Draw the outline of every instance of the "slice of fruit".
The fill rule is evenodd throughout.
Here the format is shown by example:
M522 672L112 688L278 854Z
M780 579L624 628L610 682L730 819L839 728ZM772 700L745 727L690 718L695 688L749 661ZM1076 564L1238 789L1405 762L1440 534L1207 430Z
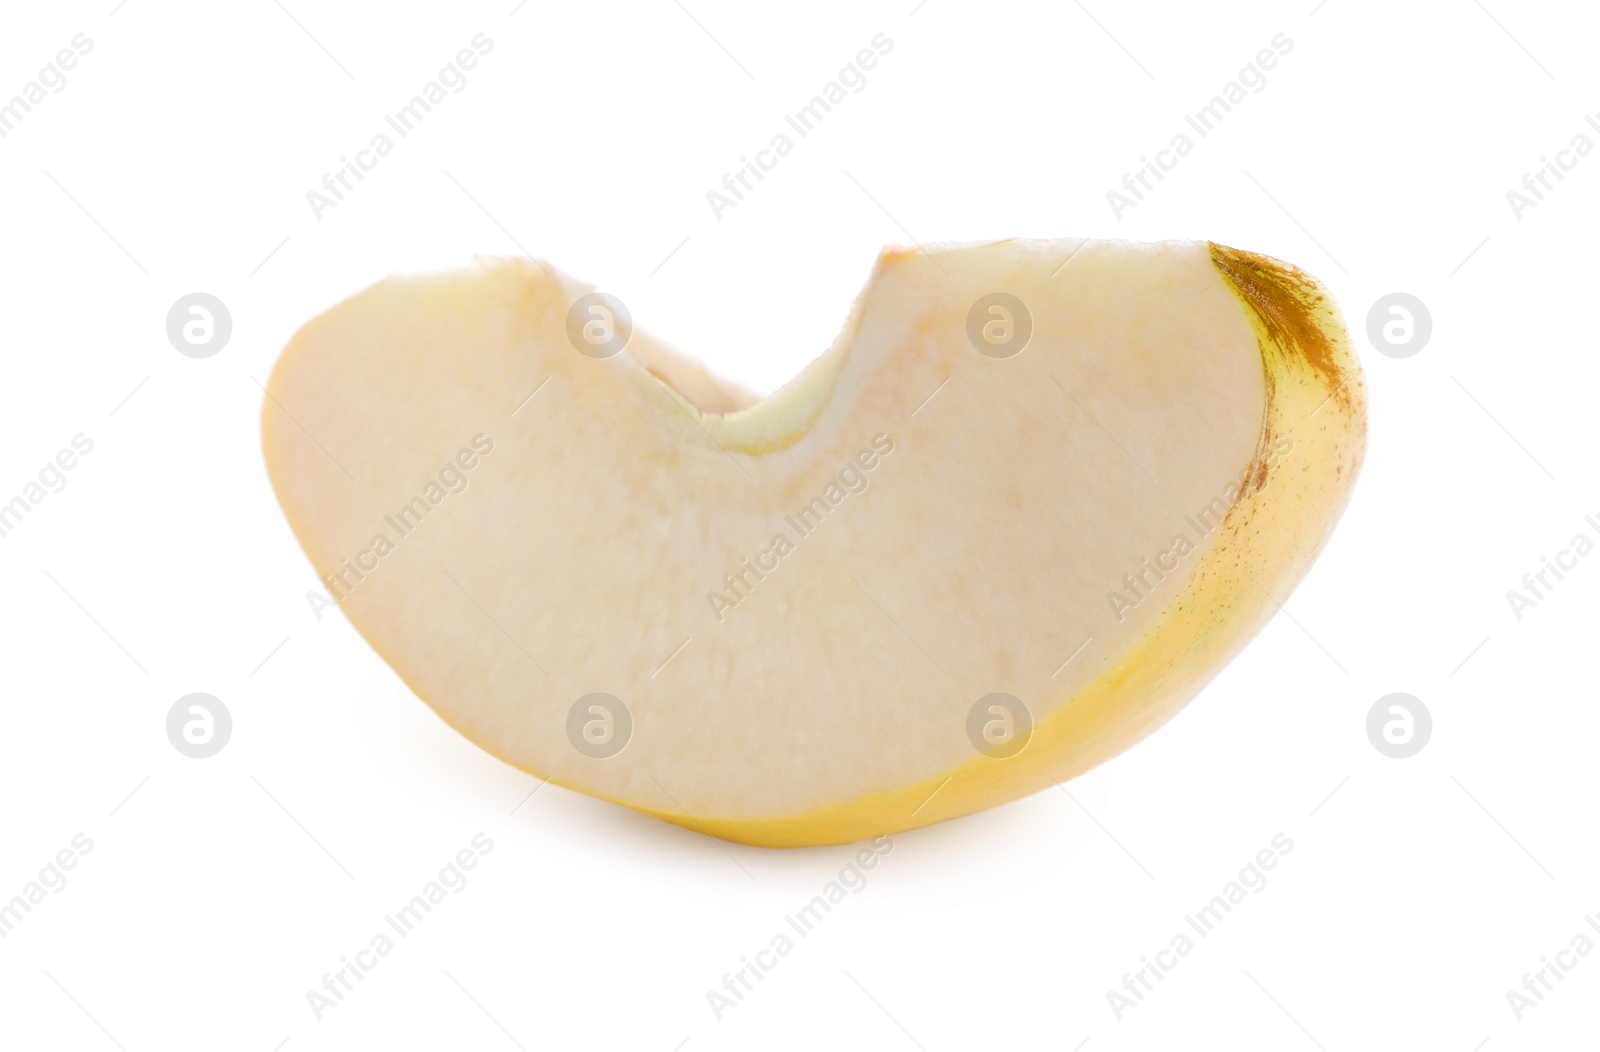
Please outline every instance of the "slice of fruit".
M267 466L290 523L333 599L411 688L461 733L507 763L713 836L770 846L845 842L952 818L1051 786L1116 755L1169 719L1261 628L1308 569L1344 506L1364 453L1366 392L1338 311L1320 283L1277 261L1211 244L1020 241L884 252L835 345L774 396L759 401L631 328L617 304L538 263L498 260L448 274L387 279L307 324L274 370L262 416Z

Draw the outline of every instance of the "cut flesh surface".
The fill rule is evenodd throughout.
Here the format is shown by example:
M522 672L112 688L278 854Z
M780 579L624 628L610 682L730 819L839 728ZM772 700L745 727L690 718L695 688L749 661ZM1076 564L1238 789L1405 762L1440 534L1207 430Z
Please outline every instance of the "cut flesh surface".
M1365 391L1338 312L1325 288L1292 266L1208 243L1016 241L884 252L834 346L776 394L760 401L637 330L614 357L581 355L569 338L568 311L590 288L529 260L488 261L455 273L386 279L307 324L279 359L262 413L267 465L287 517L330 597L415 692L471 741L524 770L716 836L769 845L845 842L954 817L1062 782L1117 754L1170 718L1263 626L1315 559L1344 505L1365 448ZM625 705L625 748L603 757L574 745L569 715L594 693ZM970 728L1012 718L985 700L1001 693L1025 706L1021 751L981 750ZM1003 357L982 333L1002 339L1032 329L1022 349Z

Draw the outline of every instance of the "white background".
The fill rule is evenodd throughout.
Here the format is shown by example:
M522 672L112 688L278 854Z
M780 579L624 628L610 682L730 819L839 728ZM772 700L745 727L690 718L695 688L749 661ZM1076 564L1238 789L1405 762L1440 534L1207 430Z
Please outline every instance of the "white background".
M10 499L79 432L95 448L0 546L4 695L0 742L0 900L18 893L76 833L94 842L69 878L0 942L0 1046L22 1049L1062 1049L1568 1049L1596 1041L1600 953L1586 958L1519 1023L1506 997L1600 912L1595 642L1600 556L1587 559L1518 622L1505 596L1596 514L1594 254L1600 160L1590 156L1519 220L1505 196L1600 111L1595 13L1575 3L1304 1L1298 4L859 3L409 4L106 1L10 6L0 38L0 98L15 92L79 32L94 49L1 143L0 499ZM767 392L830 343L881 244L1018 236L1210 239L1295 261L1330 283L1351 324L1371 388L1370 455L1348 512L1322 559L1280 615L1184 713L1150 740L1067 788L904 836L857 893L719 1023L705 998L837 872L850 849L770 851L717 842L555 787L499 764L443 726L337 614L314 620L304 596L316 582L270 491L259 446L260 383L299 324L382 276L527 250L622 297L640 325ZM479 831L495 843L471 879L319 1023L305 997ZM314 218L305 196L479 32L494 51L339 207ZM1105 997L1279 832L1295 846L1254 894L1120 1022ZM894 49L745 201L716 220L705 196L879 32ZM1294 49L1146 200L1117 220L1105 196L1280 32ZM1393 690L1416 694L1434 714L1433 739L1410 760L1380 756L1364 733L1368 708ZM235 329L222 354L192 361L166 340L167 308L194 290L222 297ZM224 699L235 728L219 756L192 761L166 740L167 709L195 690ZM1412 358L1380 356L1364 335L1370 305L1400 290L1431 308L1433 338Z

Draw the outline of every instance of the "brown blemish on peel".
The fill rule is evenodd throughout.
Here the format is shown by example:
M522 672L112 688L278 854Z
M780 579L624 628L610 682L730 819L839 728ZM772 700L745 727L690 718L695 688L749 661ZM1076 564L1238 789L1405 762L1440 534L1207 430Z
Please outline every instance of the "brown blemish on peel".
M1297 361L1317 373L1329 393L1345 410L1351 409L1352 395L1348 388L1349 378L1342 363L1345 356L1334 345L1329 333L1343 331L1337 310L1316 280L1292 265L1261 255L1210 243L1211 261L1254 315L1257 329L1267 338L1262 352L1282 354L1290 364Z

